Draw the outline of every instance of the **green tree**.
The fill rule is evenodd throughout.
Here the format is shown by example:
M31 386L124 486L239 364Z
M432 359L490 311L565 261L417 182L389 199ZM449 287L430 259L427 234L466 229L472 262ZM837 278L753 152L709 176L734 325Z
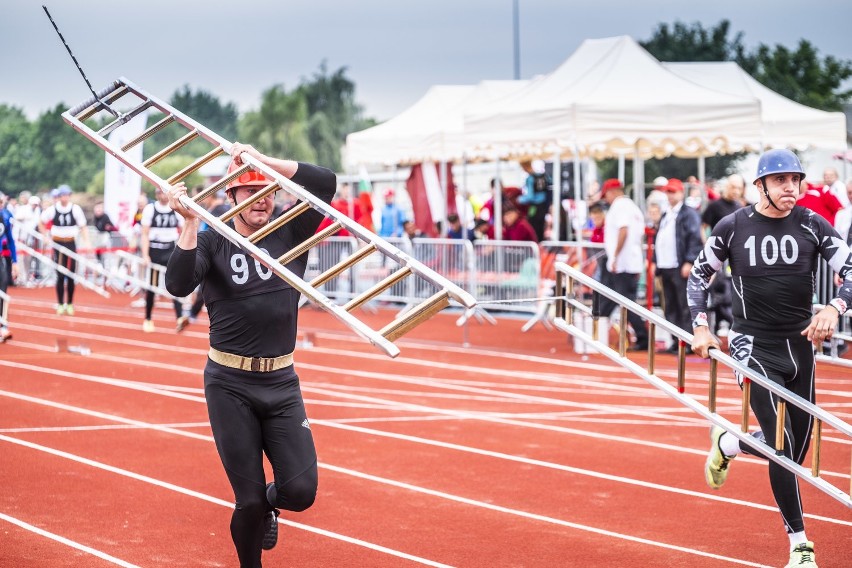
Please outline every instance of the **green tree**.
M852 61L838 59L831 56L820 58L818 51L809 41L802 39L794 51L777 44L774 49L762 44L751 54L742 49L737 51L736 62L753 77L767 87L792 100L811 107L827 111L842 111L842 104L852 99L852 90L839 90L844 81L852 76Z
M310 81L303 79L296 91L306 98L309 121L307 128L308 137L317 155L318 163L335 170L341 169L340 149L347 134L373 126L375 121L363 118L363 108L355 102L355 85L346 75L347 67L342 67L330 75L324 60Z
M297 90L288 94L282 85L275 85L262 93L261 105L259 110L246 113L240 121L238 127L240 139L251 143L262 152L275 156L279 156L301 161L316 162L316 153L308 135L308 105L304 94Z
M32 138L33 130L32 126L20 108L0 104L0 191L12 195L16 195L24 190L39 189L38 179L35 173L35 154L32 147Z
M690 25L680 22L675 22L670 29L668 24L660 23L650 39L639 44L661 61L674 62L713 61L727 61L732 60L739 54L744 52L742 41L743 33L737 33L733 38L729 38L730 31L730 21L724 19L718 24L706 31L700 23L694 23Z
M235 104L230 102L223 104L215 95L200 89L193 92L187 84L180 89L176 90L169 102L171 106L228 140L235 141L239 114ZM187 128L177 124L171 124L158 132L145 142L144 153L146 158L161 150L187 133ZM198 158L214 147L207 141L199 139L177 150L172 154ZM163 115L155 114L149 117L149 126L162 119Z
M40 115L33 125L31 147L34 156L33 173L37 184L55 186L64 183L79 191L87 187L97 171L104 167L104 153L101 149L66 124L60 115L67 107L60 103L55 108Z

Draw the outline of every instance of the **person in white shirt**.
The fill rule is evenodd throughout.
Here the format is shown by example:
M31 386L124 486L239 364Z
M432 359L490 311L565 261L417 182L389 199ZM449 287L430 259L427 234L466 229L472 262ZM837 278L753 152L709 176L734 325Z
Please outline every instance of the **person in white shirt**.
M852 226L852 207L847 206L836 213L834 226L836 230L843 239L849 244L850 242L850 226ZM848 200L852 201L852 179L847 181L845 188L845 194Z
M601 196L609 205L604 224L604 246L607 256L607 271L605 271L603 284L631 300L635 301L640 275L645 266L642 244L645 225L644 215L635 203L624 194L623 184L617 178L604 181L601 191ZM636 337L636 342L629 350L644 350L648 348L648 333L643 319L636 313L628 310L628 319ZM615 307L615 303L611 300L596 295L593 306L594 314L607 317Z
M184 218L176 214L169 205L168 196L159 186L156 190L156 200L146 205L143 209L140 223L141 227L140 242L141 256L146 263L166 266L179 238L180 231L184 224ZM147 334L156 330L151 318L155 299L155 293L149 290L145 296L145 318L143 322L143 329ZM188 325L189 317L182 315L182 303L176 299L172 299L177 320L176 331L180 332ZM149 283L153 286L159 286L160 271L150 269L149 274Z
M89 242L85 216L80 206L71 202L72 189L66 185L62 185L51 192L56 201L41 213L40 227L44 236L72 252L76 252L76 237L81 234L87 247ZM56 289L57 299L57 315L74 315L73 299L75 288L75 283L73 279L57 271ZM54 249L54 262L72 272L76 272L76 260Z
M835 168L829 167L824 170L823 179L824 185L840 202L844 208L848 208L850 205L850 199L844 186L843 182L839 180L838 172Z

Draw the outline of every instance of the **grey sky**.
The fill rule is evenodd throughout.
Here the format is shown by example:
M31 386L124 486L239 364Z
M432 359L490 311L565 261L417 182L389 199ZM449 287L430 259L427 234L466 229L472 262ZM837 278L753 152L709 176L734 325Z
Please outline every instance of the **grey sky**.
M511 79L513 75L512 0L433 0L426 2L375 0L240 0L229 2L218 0L65 0L4 0L0 24L0 102L22 107L31 118L59 103L77 104L90 94L40 6L45 3L96 90L122 75L165 100L181 85L205 89L226 102L235 102L242 112L258 107L262 90L279 83L289 89L316 72L324 59L331 71L346 65L348 77L356 83L356 98L370 116L386 120L415 102L433 84L472 84L485 79ZM584 39L624 35L648 40L659 22L701 22L706 29L728 18L734 32L743 32L747 47L763 43L794 48L801 37L810 40L822 55L852 60L852 41L849 37L852 3L848 0L720 0L689 2L681 0L520 0L521 44L521 79L549 72L569 56Z

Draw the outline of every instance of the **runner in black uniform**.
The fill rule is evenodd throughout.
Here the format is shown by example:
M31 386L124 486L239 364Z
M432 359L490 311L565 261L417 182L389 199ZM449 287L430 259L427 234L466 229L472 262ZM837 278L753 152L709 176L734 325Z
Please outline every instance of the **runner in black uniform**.
M810 402L815 400L815 366L814 347L832 336L838 320L852 300L852 263L848 246L824 218L795 204L804 172L798 159L791 151L778 149L765 152L760 159L755 184L761 192L759 203L739 210L725 217L716 225L694 265L687 288L694 329L693 351L706 358L710 347L720 347L707 328L706 307L710 278L729 259L732 274L734 323L728 337L731 356ZM794 474L771 460L769 466L770 484L791 543L790 566L815 566L812 542L806 539L798 481ZM748 447L715 425L711 430L712 446L706 464L705 477L710 488L719 489L726 479L729 462L740 452L748 453ZM808 448L812 425L812 415L788 404L785 425L784 454L801 465ZM752 382L751 407L762 430L753 434L775 448L776 396ZM819 255L844 279L835 299L812 317L815 275Z
M53 191L57 200L49 207L43 211L40 220L40 227L45 237L76 254L76 238L79 233L83 236L84 247L90 244L85 216L80 206L71 202L72 189L66 185L62 185ZM57 315L74 315L73 303L75 288L75 280L58 271L56 275ZM76 273L78 261L55 249L53 257L55 263L65 268L72 273Z
M159 186L156 190L156 200L146 205L143 211L140 223L142 228L140 243L141 255L145 262L165 266L176 246L180 231L184 223L183 218L178 216L168 205L168 196ZM143 322L143 331L152 333L155 329L152 317L156 294L152 291L145 290L145 318ZM176 332L182 331L188 318L183 315L183 303L174 297L173 304L176 316ZM156 287L161 286L160 277L160 271L149 267L149 284Z
M166 285L169 292L178 297L188 295L201 282L210 320L210 353L204 373L205 390L211 426L218 451L235 494L235 509L230 525L241 567L261 567L261 550L273 547L277 538L276 507L299 512L313 505L317 488L317 457L292 358L296 338L299 292L217 232L210 230L198 233L200 220L178 202L186 190L182 183L169 189L170 206L186 218L185 226L167 266ZM246 145L233 144L231 171L242 164L239 155L245 152L329 203L336 191L336 177L330 170L309 164L271 158ZM314 233L323 217L318 211L311 209L256 243L275 259ZM245 237L266 225L273 210L272 195L256 203L235 218L232 226ZM231 203L240 203L270 182L257 172L248 172L227 187ZM306 269L307 253L286 265L288 269L301 277ZM274 483L266 484L262 459L265 452L274 472Z

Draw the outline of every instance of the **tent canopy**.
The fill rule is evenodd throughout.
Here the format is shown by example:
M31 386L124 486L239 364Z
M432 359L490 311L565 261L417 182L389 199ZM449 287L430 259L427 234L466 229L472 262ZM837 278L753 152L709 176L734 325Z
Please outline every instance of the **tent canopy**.
M463 115L465 111L502 97L523 87L528 81L484 81L474 86L434 86L416 103L395 117L379 125L347 136L345 150L345 162L351 166L362 164L412 164L428 161L438 162L460 158L464 151L462 131L464 126Z
M485 158L497 156L517 158L546 157L557 151L568 157L574 153L599 158L639 152L642 157L663 157L672 154L685 157L726 153L743 149L746 142L758 143L761 133L760 102L752 95L730 94L706 88L670 72L629 36L587 40L556 70L514 93L470 111L464 115L464 128L469 154Z
M761 103L762 136L760 141L767 147L787 147L801 151L811 148L818 148L838 150L846 147L846 121L843 112L827 112L811 108L793 101L764 86L753 78L735 62L691 62L687 63L663 63L667 69L682 77L705 87L741 97L756 97Z

